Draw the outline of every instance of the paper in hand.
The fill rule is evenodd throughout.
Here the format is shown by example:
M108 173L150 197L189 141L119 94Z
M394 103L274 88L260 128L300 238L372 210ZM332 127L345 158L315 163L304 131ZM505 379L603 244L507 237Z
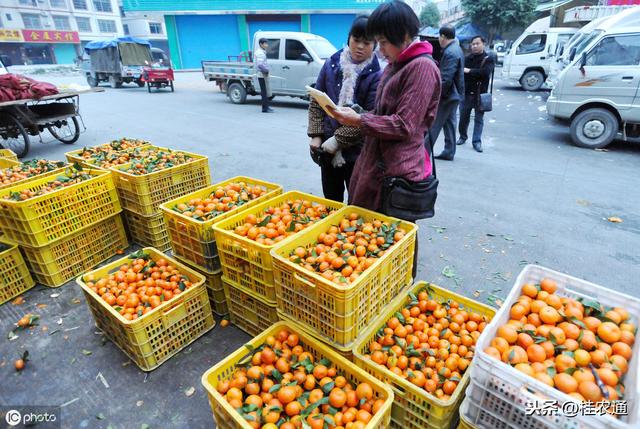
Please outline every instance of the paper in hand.
M335 110L337 110L337 107L333 101L329 97L326 93L323 92L309 86L305 86L306 90L308 91L310 96L314 98L315 100L320 106L330 117L335 118L333 112Z

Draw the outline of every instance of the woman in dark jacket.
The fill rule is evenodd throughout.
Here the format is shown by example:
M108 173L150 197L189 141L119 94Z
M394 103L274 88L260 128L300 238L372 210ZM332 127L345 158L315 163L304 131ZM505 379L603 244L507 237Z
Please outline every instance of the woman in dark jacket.
M337 106L358 106L367 112L374 108L377 87L381 72L378 61L374 53L375 42L366 35L368 17L360 16L354 20L348 38L348 47L338 51L326 61L317 79L316 89L325 92ZM322 185L325 198L343 202L344 192L348 188L351 175L362 146L362 136L359 128L341 125L337 121L326 114L316 101L312 99L309 109L309 117L308 136L311 137L310 145L313 159L321 166Z

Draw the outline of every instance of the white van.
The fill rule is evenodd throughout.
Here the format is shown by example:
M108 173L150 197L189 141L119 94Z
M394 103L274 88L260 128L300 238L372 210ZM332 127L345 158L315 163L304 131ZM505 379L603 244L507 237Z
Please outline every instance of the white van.
M549 75L552 59L563 45L577 32L576 28L541 28L540 20L528 28L514 43L504 59L504 64L502 70L502 79L518 82L524 90L533 91L540 89Z
M576 146L590 148L601 148L606 146L619 136L624 140L635 140L640 134L640 25L635 27L617 28L601 33L560 74L547 102L547 112L552 118L570 122L572 141Z
M640 26L640 7L632 7L614 15L598 18L590 22L580 29L565 45L554 62L552 62L550 73L547 80L548 86L553 87L558 76L561 71L572 62L575 57L580 55L585 48L590 45L593 40L609 29L625 27Z

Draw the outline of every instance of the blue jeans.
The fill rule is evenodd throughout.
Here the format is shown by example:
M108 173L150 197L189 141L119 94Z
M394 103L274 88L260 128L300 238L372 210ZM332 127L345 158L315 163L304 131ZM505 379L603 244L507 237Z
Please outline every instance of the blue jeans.
M468 130L470 119L471 111L475 109L475 113L473 133L472 143L475 145L481 145L481 140L483 128L483 122L484 112L479 111L476 107L478 102L478 94L466 94L464 99L460 106L460 112L459 129L460 139L466 141L468 138Z

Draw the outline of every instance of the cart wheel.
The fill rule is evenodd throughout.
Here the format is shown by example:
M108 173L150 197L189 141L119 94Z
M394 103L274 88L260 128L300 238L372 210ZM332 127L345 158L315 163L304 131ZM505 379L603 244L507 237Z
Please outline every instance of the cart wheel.
M173 81L170 81L170 84L171 92L174 92L174 85Z
M47 127L50 132L53 136L55 138L61 142L67 144L71 144L75 143L78 139L80 135L80 129L78 121L75 116L65 121L68 123L61 125L59 128L55 125L48 125Z
M20 158L26 156L29 150L30 144L29 136L27 132L20 122L14 117L8 114L0 123L0 136L3 140L2 146L13 151Z
M99 84L98 79L90 75L87 75L86 80L87 78L87 82L90 87L97 87Z
M148 82L147 83L148 92L151 93L151 84L152 83Z
M138 87L143 87L145 86L145 82L143 80L139 79L135 81L137 83Z

